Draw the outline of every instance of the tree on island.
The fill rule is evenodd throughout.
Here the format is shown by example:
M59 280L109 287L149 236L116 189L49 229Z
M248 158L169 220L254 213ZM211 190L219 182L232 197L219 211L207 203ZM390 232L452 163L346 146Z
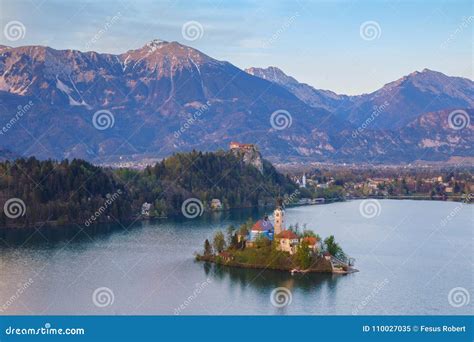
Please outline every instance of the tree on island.
M303 229L302 237L314 237L316 238L317 236L313 231L305 229L304 231Z
M226 245L226 243L224 235L221 231L219 231L215 234L213 242L214 251L215 249L216 253L220 253L225 249Z
M231 239L230 248L237 249L241 248L241 244L240 246L238 239L237 234L233 234Z
M213 254L212 247L208 239L206 239L204 245L204 256L211 256Z
M311 250L310 249L307 241L302 241L297 250L295 256L296 261L298 265L301 269L308 269L311 265L311 253L310 255Z
M241 225L238 232L239 234L239 235L243 236L247 236L249 232L249 229L247 224L245 223Z
M261 248L270 246L271 242L267 237L260 235L256 237L255 241L255 245L257 248Z
M246 248L245 247L245 238L249 233L248 225L245 223L241 225L238 231L238 235L239 235L242 237L240 241L240 242L237 243L237 248L242 249Z
M279 250L278 245L279 247L279 243L276 239L271 242L270 248L269 265L276 267L280 267L284 265L288 264L289 259L288 257L288 253L283 251Z
M333 235L331 235L324 240L324 243L326 247L326 251L330 253L332 255L336 257L341 258L345 257L345 255L342 249L339 245L339 244L335 242L335 239Z
M237 238L235 234L235 228L233 225L229 225L227 228L227 244L232 248L236 247Z

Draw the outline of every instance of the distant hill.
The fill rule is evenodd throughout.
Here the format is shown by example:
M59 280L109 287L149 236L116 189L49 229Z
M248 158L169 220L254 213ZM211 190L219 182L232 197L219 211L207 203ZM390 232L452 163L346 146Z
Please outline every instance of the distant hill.
M446 140L454 134L460 139L472 143L471 126L461 130L441 132L437 139L443 144L451 144L449 149L433 149L423 144L425 130L420 126L412 125L409 143L401 135L406 126L425 113L460 109L467 110L473 107L473 90L472 81L431 71L416 72L390 84L373 93L359 96L346 96L304 85L275 68L268 70L250 69L250 74L225 61L219 61L193 48L174 42L153 40L142 47L116 55L72 50L56 50L45 46L0 47L0 125L8 128L1 137L0 147L18 155L57 159L78 158L104 164L121 160L165 157L177 152L196 150L209 151L227 147L231 141L257 144L267 159L280 162L295 161L317 161L360 162L369 159L375 163L396 162L409 162L427 157L441 161L473 153ZM376 119L367 124L367 119L374 115L377 110Z
M0 215L0 227L9 226L39 226L46 223L55 224L77 223L82 225L96 213L110 196L115 200L102 212L96 222L124 220L131 216L131 202L124 186L116 181L110 172L84 161L78 160L57 162L49 161L40 161L34 158L18 159L13 162L0 162L0 202L3 209Z
M154 214L159 216L181 214L181 204L188 198L196 198L200 200L205 210L211 201L215 198L220 200L224 208L235 208L274 205L275 199L279 196L289 195L295 192L298 188L294 182L280 173L266 160L262 160L262 172L255 166L246 162L243 157L227 151L205 152L192 151L188 153L178 153L143 171L125 169L117 170L116 174L122 182L126 184L132 195L136 206L146 202L153 204Z
M40 161L34 158L18 159L13 162L0 162L0 202L2 206L10 199L16 200L16 210L12 207L10 214L23 214L13 218L4 209L0 215L0 227L9 226L31 226L45 224L55 224L60 225L74 223L84 227L100 222L119 222L140 218L143 203L150 203L149 217L158 217L183 215L183 203L190 199L194 199L194 209L188 209L190 213L198 209L197 215L208 209L212 199L220 199L224 209L273 205L277 196L292 195L297 197L306 190L295 192L298 188L290 179L281 174L266 160L261 160L261 170L238 154L222 151L205 153L193 151L189 153L179 153L143 170L124 169L112 170L94 166L84 160L77 160L57 162L51 161Z

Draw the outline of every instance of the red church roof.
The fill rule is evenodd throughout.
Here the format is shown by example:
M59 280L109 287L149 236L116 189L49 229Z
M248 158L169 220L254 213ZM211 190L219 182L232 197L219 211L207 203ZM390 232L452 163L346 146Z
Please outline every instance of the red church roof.
M288 239L292 240L293 239L297 239L298 237L293 231L289 230L284 230L275 237L283 239Z
M302 240L305 241L311 246L316 245L316 244L318 240L316 237L306 237Z
M253 224L252 231L267 231L273 228L273 226L270 221L261 219L262 220L258 220L254 225Z

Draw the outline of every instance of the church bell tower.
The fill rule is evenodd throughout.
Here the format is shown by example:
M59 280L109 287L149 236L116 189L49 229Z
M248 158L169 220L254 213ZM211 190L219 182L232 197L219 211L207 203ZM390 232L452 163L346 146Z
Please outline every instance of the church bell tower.
M274 212L274 234L277 235L283 231L284 229L285 231L284 224L284 213L283 204L281 199L278 199L277 202L276 208Z

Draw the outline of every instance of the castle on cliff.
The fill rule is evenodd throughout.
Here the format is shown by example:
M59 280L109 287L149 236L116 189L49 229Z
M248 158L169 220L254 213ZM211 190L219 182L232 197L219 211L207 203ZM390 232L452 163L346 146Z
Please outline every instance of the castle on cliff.
M259 151L258 150L256 145L252 144L245 144L237 142L232 142L229 144L229 148L236 156L241 157L245 164L254 166L262 174L264 173L263 164L263 160Z

